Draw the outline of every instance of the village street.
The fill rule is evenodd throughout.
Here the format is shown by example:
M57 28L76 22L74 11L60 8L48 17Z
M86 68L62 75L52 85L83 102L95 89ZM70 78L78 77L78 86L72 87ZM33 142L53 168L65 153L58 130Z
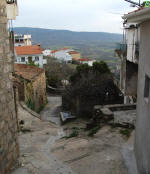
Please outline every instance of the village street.
M44 110L41 113L41 120L35 117L34 117L20 106L19 106L18 110L19 116L19 120L24 120L24 126L19 136L20 150L20 156L19 165L18 169L12 172L12 174L127 174L127 171L124 165L122 156L121 151L122 146L127 142L127 138L120 134L119 133L119 129L114 129L108 126L103 127L93 138L87 136L87 132L83 131L86 125L86 121L80 119L70 122L65 125L61 126L59 119L59 114L61 103L61 97L57 96L48 96L48 103ZM78 137L68 138L70 139L63 138L65 135L70 133L74 128L80 130Z

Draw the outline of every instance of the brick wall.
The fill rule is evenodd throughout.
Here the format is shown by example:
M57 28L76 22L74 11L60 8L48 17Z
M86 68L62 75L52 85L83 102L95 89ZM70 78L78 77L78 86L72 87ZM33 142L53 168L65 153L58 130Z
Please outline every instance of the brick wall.
M9 173L11 168L15 166L19 153L18 143L17 138L17 115L15 101L14 97L15 97L13 88L12 83L13 60L13 54L11 54L9 43L8 31L7 27L6 8L6 0L0 0L0 174L5 174Z

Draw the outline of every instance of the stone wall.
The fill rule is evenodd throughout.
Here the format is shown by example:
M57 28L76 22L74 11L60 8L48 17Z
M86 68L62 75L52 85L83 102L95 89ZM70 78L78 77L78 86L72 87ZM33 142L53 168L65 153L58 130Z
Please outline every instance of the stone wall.
M30 104L31 109L36 110L34 111L39 112L46 103L47 102L46 91L46 81L45 72L43 71L42 73L37 76L34 80L35 81L30 82L26 81L24 86L25 88L24 95L25 93L25 101L27 104L29 99L31 103Z
M0 0L0 174L5 174L9 173L13 166L14 167L15 167L19 153L18 143L17 136L17 112L15 100L15 95L12 83L13 62L13 54L11 54L9 42L6 13L6 1L4 0Z

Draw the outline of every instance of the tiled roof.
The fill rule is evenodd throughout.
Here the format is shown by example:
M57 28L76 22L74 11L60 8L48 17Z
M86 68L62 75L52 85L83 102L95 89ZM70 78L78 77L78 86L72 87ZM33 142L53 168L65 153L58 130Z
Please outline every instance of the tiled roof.
M31 46L19 46L15 47L15 48L17 55L30 55L43 54L42 51L43 51L41 47L38 45L33 45Z
M53 53L51 54L58 52L60 50L54 50L50 52Z
M79 59L79 61L93 61L90 59L86 58L83 58Z
M129 14L140 11L141 10L146 9L143 7L141 7L133 11L128 13Z
M69 54L81 54L79 52L75 51L70 51Z
M14 71L15 69L14 73L19 76L20 76L25 79L28 80L36 80L34 79L40 75L40 74L44 72L44 70L35 66L33 66L22 64L15 64L14 67Z
M68 48L63 48L60 50L68 50Z

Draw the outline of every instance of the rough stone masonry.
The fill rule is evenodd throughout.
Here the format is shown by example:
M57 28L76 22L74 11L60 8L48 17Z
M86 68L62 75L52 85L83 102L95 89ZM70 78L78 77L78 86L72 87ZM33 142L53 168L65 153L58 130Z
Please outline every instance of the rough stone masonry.
M12 81L13 63L13 54L11 50L7 25L8 24L6 12L6 0L0 0L0 174L6 174L10 173L11 169L16 165L18 156L19 156L19 150L17 136L17 113L15 101L15 93L13 87Z

